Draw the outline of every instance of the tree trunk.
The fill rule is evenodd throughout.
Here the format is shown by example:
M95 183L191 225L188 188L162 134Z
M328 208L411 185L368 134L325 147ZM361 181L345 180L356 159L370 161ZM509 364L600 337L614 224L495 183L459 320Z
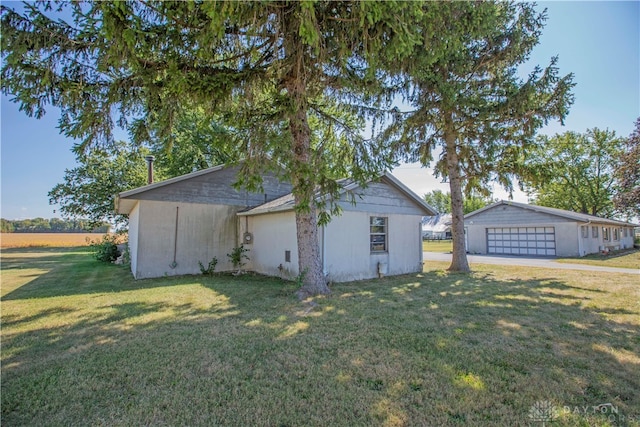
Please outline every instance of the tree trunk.
M293 192L296 204L296 232L298 252L298 261L299 271L302 277L303 286L298 292L298 298L303 299L313 295L330 293L322 269L322 265L318 241L318 225L317 212L314 202L316 184L311 166L311 132L307 119L307 113L304 102L297 103L297 109L290 119L289 126L293 140L294 166L292 173ZM292 85L290 93L300 86Z
M449 113L445 120L445 134L447 169L449 179L451 198L452 226L451 224L453 245L452 262L448 269L449 271L466 272L470 271L466 253L464 229L464 216L462 186L458 161L459 163L456 144L456 136L453 127L453 122Z
M293 161L289 169L295 200L296 233L298 252L298 265L303 285L297 294L299 299L304 299L310 296L330 293L323 272L318 240L318 222L315 204L315 192L317 184L316 174L312 165L311 132L308 121L308 112L307 71L305 67L305 46L299 35L300 22L298 13L283 13L282 31L286 36L283 44L286 57L290 59L290 66L283 80L291 105L289 116L289 129L292 139Z
M296 229L298 249L298 261L299 270L303 280L303 285L297 294L300 299L304 299L310 296L330 293L323 273L318 241L317 213L313 206L309 212L296 212Z

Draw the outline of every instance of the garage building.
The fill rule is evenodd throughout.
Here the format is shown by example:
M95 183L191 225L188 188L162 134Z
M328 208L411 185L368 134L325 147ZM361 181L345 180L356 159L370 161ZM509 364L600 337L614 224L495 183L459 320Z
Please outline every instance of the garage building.
M634 224L559 209L507 201L500 201L465 216L465 228L467 249L469 253L494 255L518 255L522 256L569 257L581 256L606 250L618 250L632 247L634 239L633 234Z

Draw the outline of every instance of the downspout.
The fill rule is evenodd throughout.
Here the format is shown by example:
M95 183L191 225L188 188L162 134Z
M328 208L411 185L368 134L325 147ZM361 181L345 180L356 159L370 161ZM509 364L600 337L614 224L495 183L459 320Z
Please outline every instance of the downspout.
M422 228L422 222L421 220L418 224L418 233L419 239L418 239L419 261L419 272L422 272L424 268L424 258L423 249Z
M174 233L174 243L173 258L173 262L169 265L171 269L175 269L177 266L177 248L178 230L179 208L177 205L176 210L175 226Z
M322 241L321 245L322 263L322 270L323 274L326 278L327 274L326 267L326 254L325 233L325 225L321 225L321 237Z
M579 237L578 240L579 246L578 244L580 254L578 255L581 257L586 255L586 249L584 248L585 242L585 240L589 238L590 233L589 226L591 224L591 220L588 220L584 227L586 227L587 231L587 238L583 238L581 233L579 233Z

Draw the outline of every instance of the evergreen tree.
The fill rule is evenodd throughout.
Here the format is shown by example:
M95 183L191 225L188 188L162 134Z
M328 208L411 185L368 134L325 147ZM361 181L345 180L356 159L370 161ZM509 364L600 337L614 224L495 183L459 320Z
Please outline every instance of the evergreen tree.
M388 130L396 139L407 159L430 165L435 149L442 148L442 154L435 164L435 172L449 180L451 196L453 255L449 269L453 271L469 271L464 242L463 191L469 194L474 190L487 195L489 183L494 179L511 191L513 177L519 174L525 149L533 142L536 130L552 119L564 120L571 102L572 74L559 78L556 58L545 68L536 67L525 80L518 77L518 67L524 63L539 40L545 16L536 12L533 4L522 2L449 2L440 4L443 15L453 17L448 23L448 28L440 32L423 32L423 44L416 45L412 62L407 64L395 61L388 68L401 70L409 76L409 83L402 88L406 101L413 107L413 111L396 114L396 124ZM435 57L430 49L434 46L446 46L446 50L435 48L441 55Z
M25 14L2 5L3 50L2 91L13 96L27 114L40 117L48 103L61 108L60 129L68 136L82 139L79 150L98 145L112 145L114 124L129 129L135 140L149 140L153 133L162 139L170 135L178 115L198 108L212 119L232 111L237 131L247 136L242 143L243 164L239 184L259 188L259 172L270 166L293 184L300 272L305 273L300 296L329 292L321 268L317 229L318 213L314 198L318 191L338 195L337 175L349 176L362 184L389 166L390 156L376 138L363 138L362 120L351 123L339 120L346 113L370 114L371 95L381 78L376 61L387 56L406 57L420 40L422 31L417 18L422 14L422 3L302 1L298 2L120 1L84 3L58 3L59 13L52 15L49 3L25 4ZM313 138L310 121L321 123L331 135L331 150ZM329 206L320 203L321 212L336 212L329 197ZM349 159L343 164L332 159Z

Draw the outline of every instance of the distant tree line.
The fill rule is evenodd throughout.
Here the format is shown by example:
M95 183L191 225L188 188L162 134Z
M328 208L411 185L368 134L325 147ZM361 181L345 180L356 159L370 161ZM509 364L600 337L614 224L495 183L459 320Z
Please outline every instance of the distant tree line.
M47 219L41 218L18 220L9 220L2 218L0 221L0 231L3 233L85 233L89 232L98 233L105 233L109 231L110 225L106 222L96 227L92 225L91 221L84 219L65 220L57 218Z

